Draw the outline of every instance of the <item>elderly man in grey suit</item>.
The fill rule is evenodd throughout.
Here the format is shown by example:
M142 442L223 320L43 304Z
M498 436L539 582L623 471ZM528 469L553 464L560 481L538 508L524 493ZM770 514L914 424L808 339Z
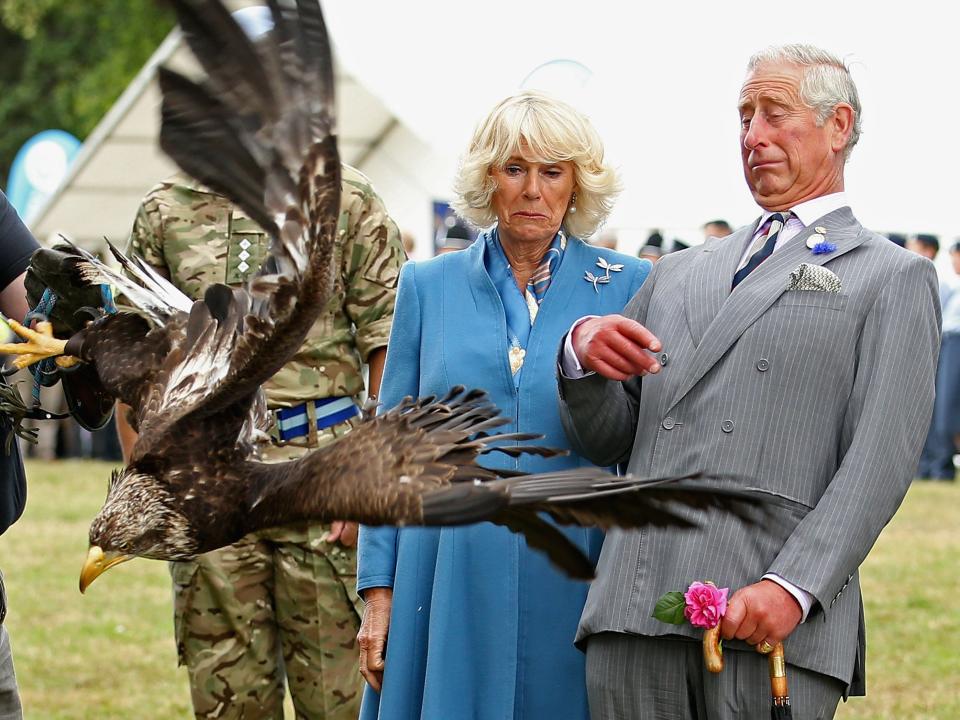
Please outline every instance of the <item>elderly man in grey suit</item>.
M586 647L590 708L595 720L654 718L757 718L770 716L770 690L766 658L753 650L784 641L795 718L832 718L841 696L864 693L864 624L857 570L908 489L930 418L939 338L938 287L933 264L859 225L844 194L844 166L860 130L860 103L847 67L831 54L810 46L784 46L753 56L739 99L742 163L748 186L763 212L755 222L724 238L663 258L622 315L580 320L568 335L561 356L560 394L567 431L577 448L599 465L622 463L639 475L675 475L699 471L768 494L775 520L759 530L715 511L706 512L696 530L647 529L609 532L578 631L578 642ZM650 616L659 596L708 579L733 590L721 626L727 667L718 675L707 674L700 659L699 628L665 625Z

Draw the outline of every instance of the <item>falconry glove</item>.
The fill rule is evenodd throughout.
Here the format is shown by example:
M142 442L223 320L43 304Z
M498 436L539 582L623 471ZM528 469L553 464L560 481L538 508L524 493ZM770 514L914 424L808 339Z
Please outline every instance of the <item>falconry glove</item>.
M81 281L76 266L81 256L77 250L68 244L60 244L50 249L42 248L34 252L24 280L29 306L34 309L27 321L42 315L52 324L54 335L62 339L68 338L81 330L96 315L107 311L107 304L113 302L100 286L92 286ZM48 386L61 382L69 412L83 428L92 431L105 426L112 415L115 400L103 387L93 367L81 364L70 368L58 368L51 363L34 377L37 383Z

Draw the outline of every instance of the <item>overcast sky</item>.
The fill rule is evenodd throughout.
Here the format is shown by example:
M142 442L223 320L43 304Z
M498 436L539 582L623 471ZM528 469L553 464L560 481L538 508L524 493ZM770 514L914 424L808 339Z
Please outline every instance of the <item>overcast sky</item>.
M727 217L735 226L749 221L759 213L746 189L740 169L736 99L751 52L770 43L812 42L836 53L851 64L863 106L863 135L847 166L847 189L856 215L867 226L879 231L936 232L951 237L959 235L960 96L957 27L945 16L951 4L926 0L892 3L874 2L728 3L675 0L663 2L521 0L372 2L368 0L331 0L324 5L334 43L345 64L423 138L454 158L463 150L477 121L499 100L520 88L534 69L553 60L570 59L589 68L589 75L575 67L567 76L547 70L535 74L536 82L572 101L591 116L607 144L608 155L621 170L626 188L610 223L617 227L695 228L710 217Z

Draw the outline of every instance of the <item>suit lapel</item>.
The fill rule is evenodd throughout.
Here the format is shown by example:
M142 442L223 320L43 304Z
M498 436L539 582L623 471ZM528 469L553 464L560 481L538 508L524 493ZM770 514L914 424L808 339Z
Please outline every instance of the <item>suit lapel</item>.
M702 251L692 260L693 264L687 277L685 295L685 312L694 346L699 346L703 335L716 317L731 292L731 280L748 241L756 231L758 221L724 238L711 238L703 247Z
M706 275L711 286L722 280L726 285L729 294L701 336L692 359L678 379L669 397L668 409L676 405L719 360L751 325L776 301L789 285L789 273L802 263L822 265L854 249L867 238L848 206L829 213L811 224L763 263L738 285L734 292L729 291L736 263L725 277L711 274ZM807 238L820 226L826 229L826 240L837 246L836 251L815 256L806 245ZM715 258L705 252L704 263L720 265L726 271L729 264L726 248ZM692 287L689 291L706 293L706 302L710 302L717 291L715 287L705 287L701 292Z

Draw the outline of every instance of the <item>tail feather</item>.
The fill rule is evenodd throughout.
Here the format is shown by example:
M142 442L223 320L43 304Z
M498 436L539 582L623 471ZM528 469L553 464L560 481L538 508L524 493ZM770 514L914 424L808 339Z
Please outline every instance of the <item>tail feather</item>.
M594 579L595 571L593 564L581 550L563 534L561 530L534 513L512 509L500 513L495 522L514 532L522 534L528 546L545 554L554 565L569 577L587 581Z
M264 153L256 144L247 141L250 136L236 126L237 118L207 89L173 70L161 67L158 76L163 98L160 145L187 172L215 191L227 195L271 236L277 234L277 227L273 217L267 212L264 201L266 177L262 164L267 158L257 158Z
M485 491L486 486L477 481L472 485L464 483L456 484L423 495L423 525L462 525L487 520L509 506L509 497L500 493Z
M233 19L227 9L220 2L198 2L194 0L172 0L182 32L191 50L205 69L218 95L228 102L235 114L250 113L252 109L269 114L277 107L271 84L251 41Z
M529 546L544 553L557 568L572 578L587 580L594 578L594 567L589 560L558 528L529 510L509 507L509 499L499 493L476 491L485 486L460 484L427 494L423 499L424 524L443 526L467 524L489 520L523 536Z

